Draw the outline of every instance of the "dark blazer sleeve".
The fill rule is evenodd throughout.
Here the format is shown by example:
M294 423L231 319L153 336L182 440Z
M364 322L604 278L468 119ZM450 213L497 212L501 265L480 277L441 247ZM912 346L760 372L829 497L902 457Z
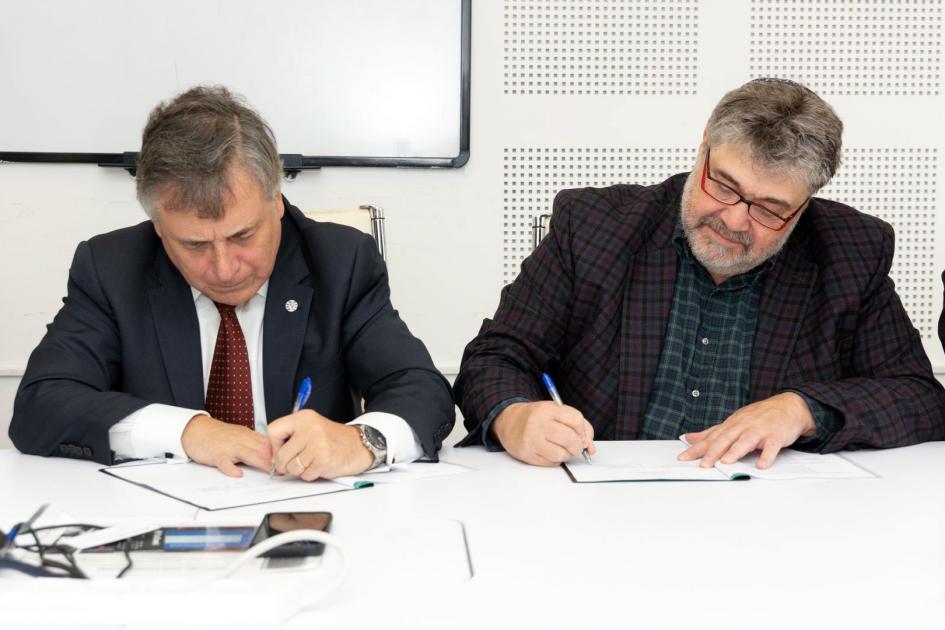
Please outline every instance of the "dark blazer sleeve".
M499 306L492 320L485 319L478 334L465 349L455 387L456 398L469 434L463 441L463 445L482 444L481 425L495 406L508 399L517 398L540 400L548 398L541 388L540 374L559 360L560 346L566 333L573 296L574 279L569 236L570 211L574 202L573 191L563 191L555 197L550 231L533 253L523 261L520 273L513 283L502 289Z
M146 401L118 391L121 380L121 345L117 321L99 279L91 248L86 241L78 246L70 269L67 294L62 308L48 328L47 333L30 357L15 399L9 435L15 446L25 454L52 455L91 459L104 464L112 463L108 434L109 428L123 418L146 405Z
M404 419L412 428L421 442L425 455L435 461L442 442L450 433L455 421L455 410L449 384L434 366L432 360L423 343L412 334L391 304L386 266L373 240L368 235L362 235L358 243L349 292L345 300L342 330L344 355L351 384L363 394L366 412L378 411L394 414Z
M895 447L945 438L945 391L934 375L920 338L901 302L888 275L893 257L894 237L891 227L885 226L882 232L882 243L861 303L852 340L841 344L841 352L847 352L848 376L832 382L811 383L795 388L843 414L843 426L823 443L820 450L826 452L849 448L872 447Z

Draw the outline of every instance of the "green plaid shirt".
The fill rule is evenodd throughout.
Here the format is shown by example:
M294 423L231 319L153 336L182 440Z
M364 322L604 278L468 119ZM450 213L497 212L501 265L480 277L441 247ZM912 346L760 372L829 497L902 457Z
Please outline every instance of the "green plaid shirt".
M763 280L775 261L773 257L746 273L732 277L718 286L693 255L681 228L678 224L672 241L679 260L672 307L654 386L638 439L675 439L682 434L700 431L723 421L731 414L748 403L751 355ZM836 412L801 394L811 409L818 428L815 438L798 441L802 444L821 440L838 427L840 420Z

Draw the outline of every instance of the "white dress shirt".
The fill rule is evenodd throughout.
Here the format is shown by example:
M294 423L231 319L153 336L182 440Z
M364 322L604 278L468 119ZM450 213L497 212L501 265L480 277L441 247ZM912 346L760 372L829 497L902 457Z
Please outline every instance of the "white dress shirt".
M180 440L186 424L196 415L209 415L205 410L184 408L161 404L150 404L127 416L109 429L110 447L118 459L153 457L169 453L177 457L186 457ZM268 280L248 302L236 307L235 311L246 342L250 369L256 432L266 435L268 426L265 403L263 377L263 324ZM424 453L416 435L404 419L396 415L382 412L369 412L348 423L371 425L385 437L387 444L387 464L415 461ZM212 300L191 287L199 323L204 385L205 393L208 383L212 359L221 318Z

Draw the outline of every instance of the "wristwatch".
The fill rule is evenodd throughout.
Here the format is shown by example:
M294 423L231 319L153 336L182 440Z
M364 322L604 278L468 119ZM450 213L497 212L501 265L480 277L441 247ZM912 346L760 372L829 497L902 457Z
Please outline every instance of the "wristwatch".
M382 434L372 426L361 424L353 424L358 429L362 443L373 455L373 462L367 470L373 469L386 462L387 452L387 445L386 440Z

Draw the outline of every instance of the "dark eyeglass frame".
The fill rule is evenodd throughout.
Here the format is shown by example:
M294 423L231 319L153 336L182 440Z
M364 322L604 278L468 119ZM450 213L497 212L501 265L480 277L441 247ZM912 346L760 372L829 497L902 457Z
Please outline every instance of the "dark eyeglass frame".
M77 534L101 529L101 526L82 523L74 523L34 528L31 521L17 524L11 531L14 536L4 536L5 542L4 552L12 548L38 554L39 564L29 564L10 557L6 553L0 553L0 569L6 568L15 570L37 577L56 577L89 579L78 565L74 556L75 550L67 544L68 538ZM121 578L134 566L126 540L120 550L124 553L126 564L116 577ZM61 530L52 543L41 543L38 532ZM30 544L14 544L10 538L30 535L34 542ZM51 556L59 558L54 560Z
M775 231L780 231L799 213L806 207L811 197L806 198L799 207L785 217L783 217L766 206L747 199L728 185L715 179L709 175L709 164L711 148L707 146L701 183L701 188L704 193L712 199L727 206L734 206L740 203L746 203L749 216L757 223L768 229ZM713 196L706 188L706 181L707 179L729 191L737 197L736 201L730 202L724 201ZM780 227L772 227L764 223L756 217L752 210L753 207L764 211L781 221Z

